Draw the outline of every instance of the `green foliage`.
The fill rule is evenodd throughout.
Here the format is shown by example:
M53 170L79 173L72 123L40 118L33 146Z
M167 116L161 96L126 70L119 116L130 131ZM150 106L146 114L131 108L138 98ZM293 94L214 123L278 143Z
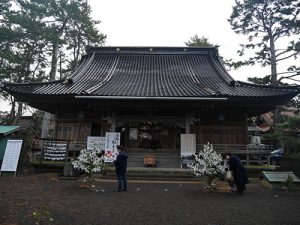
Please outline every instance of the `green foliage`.
M247 78L248 82L255 84L262 85L271 85L271 76L269 75L261 78L257 77L249 77ZM299 95L295 97L288 102L288 106L298 108L300 111L300 95ZM278 85L285 85L287 86L289 84L281 82L282 79L278 79Z
M294 98L289 102L289 106L297 108L300 110L300 95L299 95Z
M289 174L287 179L283 184L283 186L287 189L285 190L289 191L293 189L294 180L292 176L290 175Z
M298 117L291 117L286 120L286 122L277 125L275 129L273 134L266 135L265 137L270 140L276 141L280 141L282 143L285 150L285 154L299 154L300 152L300 116L296 116Z
M273 188L273 187L269 182L264 179L263 180L262 179L260 183L261 187L262 187L266 189L272 190Z
M32 213L33 217L34 220L36 225L50 224L47 222L53 222L54 220L47 207L43 207L37 211L35 211Z
M196 33L195 35L191 37L189 41L185 42L185 45L189 47L213 47L214 45L209 42L208 38L207 38L203 36L200 39Z
M270 76L266 76L262 78L254 77L249 77L247 80L252 83L262 85L270 85L271 83L271 78Z
M261 78L257 77L248 77L247 80L252 83L254 84L265 85L270 85L272 84L271 75L268 75ZM277 84L280 85L284 86L288 86L290 84L282 82L282 78L280 78L279 80L278 78Z
M101 22L91 19L91 9L86 0L2 0L0 4L0 83L7 82L15 82L19 83L28 82L38 82L56 79L56 71L60 71L60 78L64 78L77 68L81 56L84 52L85 46L90 45L102 45L107 37L95 27ZM24 107L15 103L15 99L4 92L0 92L0 97L10 101L12 106L9 116L13 119L16 115L16 106ZM57 70L58 62L60 65ZM50 74L47 73L50 69Z
M229 62L228 64L235 68L238 68L245 65L252 65L258 63L264 66L271 65L271 80L274 85L277 81L277 69L276 67L278 62L294 57L295 58L300 54L300 40L299 36L300 30L300 2L297 0L275 0L271 1L267 0L249 0L239 1L237 0L229 20L233 30L239 34L247 35L249 43L241 44L241 48L238 52L240 56L244 55L246 50L254 52L254 56L242 61L234 62ZM285 78L292 79L299 74L299 67L292 65L285 72L290 74ZM284 47L278 47L278 43L287 38L289 38L289 43Z

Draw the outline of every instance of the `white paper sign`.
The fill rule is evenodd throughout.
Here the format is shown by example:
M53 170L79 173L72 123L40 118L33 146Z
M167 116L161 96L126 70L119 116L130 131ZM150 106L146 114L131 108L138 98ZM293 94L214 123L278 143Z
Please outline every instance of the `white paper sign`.
M196 135L194 134L181 134L181 164L185 164L192 163L193 161L193 154L197 153L196 152Z
M14 171L14 173L17 169L17 167L21 150L23 140L8 140L1 168L1 171Z
M114 132L108 132L106 133L105 146L105 162L113 162L116 158L118 154L117 147L120 143L120 133Z
M87 139L87 150L91 150L96 149L98 152L105 151L105 139L106 139L105 137L95 136L88 136Z
M138 138L138 129L136 128L130 128L129 131L129 139L132 140L137 140Z

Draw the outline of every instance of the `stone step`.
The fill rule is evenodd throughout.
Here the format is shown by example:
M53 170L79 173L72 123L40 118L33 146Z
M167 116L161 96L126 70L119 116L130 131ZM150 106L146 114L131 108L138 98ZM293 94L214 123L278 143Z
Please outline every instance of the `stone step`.
M129 153L145 153L147 154L151 153L155 154L164 153L175 153L180 154L180 150L176 149L158 149L154 150L148 149L126 149L126 152Z
M171 149L159 149L153 150L149 149L133 148L128 148L130 149L126 149L128 156L128 167L143 167L144 165L144 157L147 155L154 155L156 158L156 167L159 168L180 168L180 152L177 148L177 150Z
M165 158L157 157L156 160L156 167L165 167L169 168L170 167L180 167L180 159L179 157L175 158ZM144 165L144 161L143 157L139 158L135 158L133 159L129 158L128 161L128 166L142 166Z
M156 161L167 161L180 162L180 158L178 157L175 158L174 156L174 158L168 157L163 158L165 157L156 157ZM144 159L144 157L135 157L133 158L129 157L128 160L128 162L130 162L143 161Z

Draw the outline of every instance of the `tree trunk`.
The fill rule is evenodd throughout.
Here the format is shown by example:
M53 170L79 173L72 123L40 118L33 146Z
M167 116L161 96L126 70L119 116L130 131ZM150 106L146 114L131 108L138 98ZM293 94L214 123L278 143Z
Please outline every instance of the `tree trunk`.
M52 114L48 113L49 112L44 112L42 124L41 138L48 138L49 128Z
M51 81L55 80L57 68L58 58L58 44L56 40L53 44L52 52L51 69L49 79Z
M271 84L273 85L277 85L277 63L275 47L274 39L273 38L272 33L269 33L270 39L270 44L271 62ZM273 124L276 130L276 128L277 124L281 122L280 119L280 111L278 108L273 111L274 116L273 117Z
M15 105L16 103L13 97L11 97L11 108L9 116L10 118L11 119L15 117Z
M57 70L58 56L58 45L57 41L54 41L53 43L52 54L51 69L49 77L50 82L51 81L55 80ZM44 112L43 120L42 125L41 138L48 138L49 128L52 115L53 114L47 113L49 112Z
M22 114L23 108L23 103L19 103L18 105L18 109L17 114L14 119L12 123L13 126L18 124L19 121Z
M80 52L81 40L80 35L77 41L75 41L73 52L73 55L74 59L72 63L72 73L76 71L79 66L79 58Z
M58 58L59 43L58 41L61 37L63 34L63 33L68 21L68 18L65 18L62 25L59 30L58 29L56 33L57 35L57 40L56 37L53 41L52 54L51 69L49 79L51 81L55 80L57 70ZM44 115L43 119L42 128L41 138L46 138L48 137L50 121L52 116L52 114L45 112Z
M277 61L276 56L275 45L274 40L272 36L272 33L269 34L270 38L270 47L271 59L270 57L271 63L271 83L272 85L276 85L277 83Z
M52 54L51 67L50 75L49 80L51 81L55 80L57 68L58 59L59 41L63 33L68 21L68 18L65 18L61 27L55 32L56 36L53 40Z

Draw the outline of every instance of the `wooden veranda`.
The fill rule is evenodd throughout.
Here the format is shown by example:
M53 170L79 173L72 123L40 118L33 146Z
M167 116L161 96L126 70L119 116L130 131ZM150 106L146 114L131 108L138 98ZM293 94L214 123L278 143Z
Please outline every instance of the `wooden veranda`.
M214 149L221 154L227 152L229 152L240 157L242 162L246 165L270 165L270 154L274 147L270 145L254 145L250 144L246 145L238 144L213 144ZM143 148L137 149L139 148L132 149L130 148L125 150L128 151L129 157L128 161L130 166L143 166L144 157L150 153L155 156L158 163L158 167L164 167L164 166L176 168L180 166L180 149L160 149L152 150ZM66 161L69 161L73 158L79 155L80 150L84 149L86 146L86 142L71 142L67 140L62 140L48 139L46 140L36 140L31 148L33 149L32 158L33 161L39 160L43 161L43 149L45 145L45 141L55 143L66 143L65 146L67 146L66 153ZM202 150L204 144L196 144L196 151L198 152Z

